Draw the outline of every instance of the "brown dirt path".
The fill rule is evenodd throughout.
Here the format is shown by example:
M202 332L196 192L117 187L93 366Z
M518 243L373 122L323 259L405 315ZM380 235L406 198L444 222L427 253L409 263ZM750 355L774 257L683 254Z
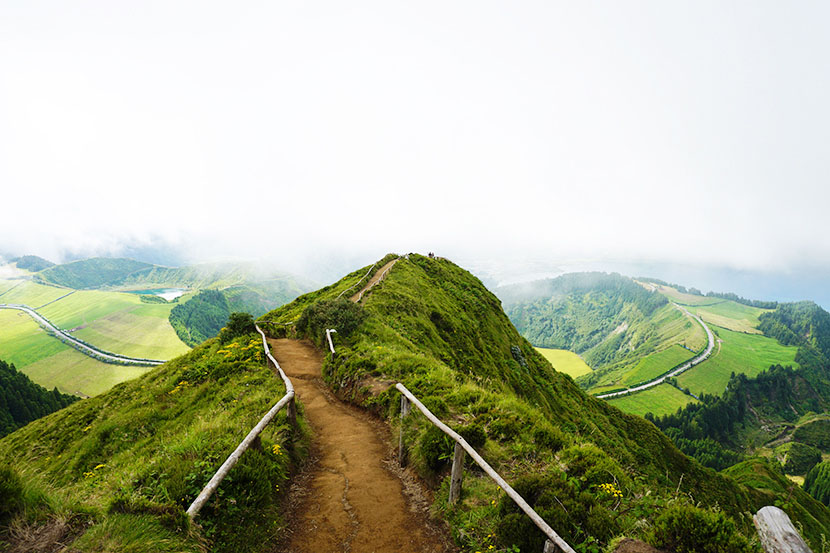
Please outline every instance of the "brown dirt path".
M390 448L379 436L379 424L357 409L334 398L321 378L321 355L310 342L287 339L269 339L273 355L290 378L303 405L306 419L314 430L314 463L306 475L306 483L299 499L292 498L297 505L290 517L287 551L291 553L351 552L366 553L452 552L442 532L428 524L425 502L407 501L405 494L412 492L392 470L389 455Z
M398 260L399 259L393 259L378 270L370 279L366 285L360 291L353 295L350 299L353 302L357 302L361 299L363 295L382 279L385 275Z

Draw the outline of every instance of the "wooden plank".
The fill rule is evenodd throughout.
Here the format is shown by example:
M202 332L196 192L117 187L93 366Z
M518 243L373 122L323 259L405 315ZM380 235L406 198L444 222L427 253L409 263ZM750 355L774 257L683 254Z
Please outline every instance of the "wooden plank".
M576 553L535 511L461 436L455 432L437 418L407 389L401 383L397 383L396 388L410 400L432 423L460 444L473 459L502 489L520 508L548 538L552 542L565 553Z
M762 545L767 553L813 553L807 545L794 526L786 513L778 507L770 506L765 506L754 515L753 521L760 537Z
M242 454L249 448L265 427L275 417L279 410L287 404L294 396L294 392L292 391L286 394L278 403L273 406L237 447L220 467L190 506L187 511L188 516L192 519L196 517L201 509L215 491L231 469L238 461Z
M463 468L465 456L464 450L460 443L456 442L454 448L453 464L452 464L450 485L449 498L449 503L452 504L456 503L460 497L463 475Z

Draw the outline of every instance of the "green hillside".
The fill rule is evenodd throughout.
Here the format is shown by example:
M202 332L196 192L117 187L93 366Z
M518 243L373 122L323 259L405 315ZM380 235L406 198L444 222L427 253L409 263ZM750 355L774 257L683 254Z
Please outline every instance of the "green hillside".
M506 312L521 334L536 346L566 349L579 354L593 370L577 378L580 386L594 393L631 386L662 374L692 357L706 346L705 333L701 326L669 303L663 295L626 277L615 274L593 273L572 273L552 279L498 288L497 292L504 302Z
M272 542L281 522L279 504L290 470L305 446L291 435L282 413L263 433L260 447L248 451L201 513L198 526L190 526L184 511L220 464L285 391L281 381L265 366L259 336L252 334L213 340L133 381L121 384L96 398L81 401L61 411L35 421L0 440L0 489L3 495L0 507L0 551L5 545L20 551L33 549L36 538L54 547L55 541L74 551L190 552L219 551L261 551Z
M656 520L679 491L688 492L704 506L720 508L734 518L743 532L752 533L751 524L742 514L764 505L760 495L685 457L652 424L584 394L569 377L555 371L513 327L494 296L475 277L446 260L413 255L399 261L383 281L356 308L336 298L363 276L368 267L356 271L335 284L303 297L262 317L273 334L304 334L322 346L325 327L338 327L336 357L328 356L323 368L324 378L340 396L372 409L395 424L400 395L389 386L400 380L434 412L476 442L489 462L513 478L519 487L544 480L566 509L551 509L550 517L565 538L581 547L600 546L621 532L647 537L639 520ZM465 477L466 494L458 507L445 508L449 445L419 417L408 417L405 437L416 467L428 480L441 482L434 507L448 519L460 543L471 550L484 547L492 533L504 548L518 542L524 548L535 534L523 526L523 518L511 515L509 503L490 481L472 470ZM818 545L820 531L830 518L827 511L810 506L806 514L793 514L805 526L805 534ZM604 496L598 487L609 482L621 488L622 498Z
M38 273L37 279L44 283L75 289L100 288L123 280L133 273L151 268L151 264L123 258L92 258L59 265L52 266Z
M170 312L170 322L183 342L191 346L195 346L212 337L216 336L224 325L230 315L230 311L226 297L222 292L215 290L202 290L185 303L175 306Z

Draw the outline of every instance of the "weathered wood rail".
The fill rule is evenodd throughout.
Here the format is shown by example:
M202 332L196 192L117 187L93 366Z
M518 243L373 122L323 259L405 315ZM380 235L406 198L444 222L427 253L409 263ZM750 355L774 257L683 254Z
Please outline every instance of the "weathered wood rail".
M256 329L262 337L262 341L266 356L275 366L286 387L286 393L262 418L224 462L188 508L187 513L191 520L195 518L242 455L255 441L263 430L274 418L281 409L287 406L287 416L292 426L296 424L296 410L294 398L295 394L293 386L290 380L271 354L266 337L262 330L256 325Z
M768 553L813 553L807 545L794 526L786 513L778 507L766 506L759 510L752 519L759 535L764 550Z
M544 553L552 553L556 551L561 551L567 553L575 553L572 547L563 540L509 484L459 435L436 417L401 383L397 383L395 388L402 393L401 402L401 431L399 444L401 464L405 464L406 460L404 449L403 433L404 429L403 420L410 412L410 403L416 406L430 422L455 441L455 445L451 475L449 502L454 503L460 499L465 452L485 471L534 523L547 537L544 548Z

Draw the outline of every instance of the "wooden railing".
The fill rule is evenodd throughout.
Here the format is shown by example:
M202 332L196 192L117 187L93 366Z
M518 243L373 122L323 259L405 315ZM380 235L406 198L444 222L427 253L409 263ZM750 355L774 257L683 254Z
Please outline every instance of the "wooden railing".
M296 423L296 410L294 398L295 394L292 383L272 355L265 335L257 325L256 329L261 335L266 356L275 366L286 387L286 393L262 418L224 462L188 508L187 513L191 520L195 518L242 455L255 441L260 434L282 408L287 406L287 417L293 427Z
M547 537L543 552L550 553L557 551L562 551L566 553L576 553L502 477L468 444L464 438L450 428L436 417L401 383L396 383L396 389L401 392L401 428L399 446L399 456L402 466L406 463L405 447L403 439L404 419L410 412L409 402L414 404L427 418L430 422L455 441L449 496L450 503L456 503L460 497L465 456L465 452L485 471L534 523Z
M542 553L552 553L560 551L566 553L575 553L572 547L559 536L542 518L463 438L436 417L401 383L397 383L395 387L401 394L401 418L399 442L399 458L401 466L406 466L407 453L404 441L404 418L410 414L410 404L414 404L427 418L430 422L455 441L455 445L450 479L449 503L456 503L460 497L465 456L465 452L485 471L534 523L547 537ZM326 336L332 355L335 351L330 334L337 331L333 329L326 329Z

